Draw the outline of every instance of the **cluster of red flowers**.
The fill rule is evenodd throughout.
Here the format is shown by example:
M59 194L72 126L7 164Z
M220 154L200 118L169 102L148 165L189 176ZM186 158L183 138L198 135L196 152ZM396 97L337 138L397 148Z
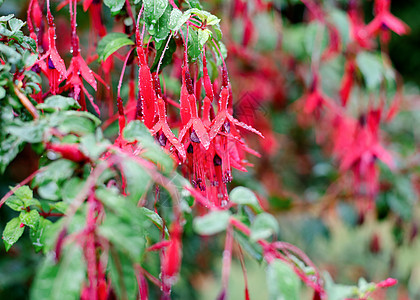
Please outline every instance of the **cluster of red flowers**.
M151 74L148 58L143 39L144 31L140 33L140 12L136 27L136 44L139 70L137 102L134 98L134 81L130 81L130 97L125 110L120 96L121 80L118 90L117 104L119 117L120 135L116 142L121 148L124 144L121 134L127 120L140 119L150 130L162 147L170 151L182 166L183 173L191 179L194 186L216 206L226 205L228 198L226 183L232 180L231 167L244 171L246 166L245 153L259 154L247 147L241 136L239 128L245 129L262 136L260 132L234 118L232 114L232 94L225 64L222 68L222 78L212 83L208 74L205 49L202 54L203 62L203 77L197 80L190 75L187 52L188 34L183 39L185 50L182 69L182 84L179 104L180 112L178 120L172 121L167 117L166 108L169 102L162 92L158 73ZM45 75L49 82L50 89L43 95L67 93L79 102L83 110L87 110L85 96L99 115L99 109L84 85L83 79L96 91L98 79L106 86L105 81L92 71L81 56L76 28L76 0L66 1L60 4L59 9L68 4L71 18L71 49L72 57L68 69L56 48L56 29L48 0L47 3L47 34L44 38L44 25L42 14L38 0L31 0L28 11L28 23L31 36L36 40L40 56L34 68ZM103 36L106 32L101 20L100 4L93 1L84 1L83 10L89 10L92 22L99 36ZM104 73L106 75L112 60L112 56L105 61ZM178 126L180 130L178 139L170 129ZM200 102L201 91L204 86L205 98ZM135 114L129 116L124 113L135 109ZM125 60L123 72L130 54L130 50Z
M400 35L409 33L409 27L390 13L390 0L374 0L374 18L369 23L365 24L359 1L355 0L348 2L347 19L349 26L349 41L345 44L341 35L329 14L318 2L311 0L301 0L307 9L307 21L321 24L328 34L328 44L319 57L313 56L310 66L298 66L299 59L290 54L265 57L252 50L251 41L256 41L258 36L252 22L249 21L252 17L250 9L254 15L268 11L274 8L256 1L253 7L241 0L235 0L231 17L240 19L245 28L239 45L231 44L229 50L239 56L244 61L253 60L253 71L246 71L246 78L252 77L255 85L251 84L247 88L253 99L258 99L258 106L265 99L272 99L274 107L283 108L286 95L285 76L272 61L280 61L287 68L294 69L298 80L304 84L308 81L304 70L311 69L311 77L303 95L294 106L298 113L298 120L302 123L307 123L311 118L315 120L318 130L318 142L324 143L338 161L342 173L349 171L353 174L353 185L356 196L373 200L379 191L379 174L378 159L392 169L396 167L392 156L382 145L380 124L391 120L397 112L401 101L400 82L397 82L397 92L394 100L388 107L382 92L378 104L371 103L367 105L357 102L360 107L368 107L366 111L357 116L353 115L348 103L353 91L361 82L357 80L359 71L356 59L359 53L376 50L375 39L379 38L383 51L387 51L385 46L389 42L391 31ZM322 80L319 68L339 55L343 55L346 61L340 87L336 97L326 95L322 88ZM271 136L270 124L265 124L262 120L256 119L255 124L267 137L262 143L262 149L268 153L272 153L278 144ZM240 78L243 69L233 66L234 78ZM264 80L269 75L272 81ZM367 201L370 208L373 201ZM289 43L286 39L282 43ZM268 96L265 91L270 91Z
M340 170L345 171L349 170L353 173L355 193L373 200L379 190L379 169L377 163L378 158L391 169L395 167L393 159L389 152L382 147L380 139L380 124L382 120L390 120L397 109L395 105L391 105L386 113L384 99L380 99L379 105L370 104L366 113L361 114L358 118L349 114L346 108L351 92L355 84L356 70L355 57L364 50L373 50L374 40L379 35L382 43L388 43L391 30L399 34L407 34L409 27L391 14L389 0L376 0L374 6L375 17L369 24L365 25L361 17L362 15L356 1L349 2L348 18L350 25L350 41L347 49L345 71L339 92L341 105L321 93L318 80L318 70L314 69L314 79L313 84L302 99L303 103L303 109L306 114L314 114L317 119L323 118L335 126L330 126L330 134L333 144L333 153L340 163ZM334 47L338 50L332 50L331 47L324 52L324 59L328 59L336 54L340 53L340 47ZM372 201L368 201L368 208L372 206ZM321 112L325 113L321 117ZM317 19L322 22L322 19Z

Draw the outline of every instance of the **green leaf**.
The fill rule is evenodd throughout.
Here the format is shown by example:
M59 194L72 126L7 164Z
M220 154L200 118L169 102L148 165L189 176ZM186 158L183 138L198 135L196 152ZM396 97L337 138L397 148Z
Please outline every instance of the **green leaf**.
M25 143L19 136L15 136L11 135L2 141L0 141L0 174L4 172L6 168L13 160L21 150L23 147Z
M196 217L193 222L193 227L196 232L201 235L212 235L223 231L227 228L231 214L230 211L225 210L223 211L214 211L200 217Z
M118 249L126 254L134 262L140 262L146 245L145 234L145 218L139 209L134 209L132 216L137 219L131 220L123 215L117 215L110 213L106 214L106 217L104 221L98 229L99 234L106 238Z
M108 267L112 286L113 286L116 292L118 299L137 299L138 286L134 269L132 261L130 260L128 256L121 252L111 248L111 255L109 256L109 260Z
M326 272L325 272L324 276L323 276L325 280L325 289L329 300L340 300L344 299L357 297L357 288L354 286L350 286L339 284L334 283L330 275Z
M19 199L23 200L23 201L32 199L33 197L33 191L28 187L30 186L24 185L17 189L14 193Z
M201 49L204 45L212 35L211 31L208 29L204 29L206 30L198 30L198 40L201 47Z
M330 15L331 18L333 23L339 31L342 42L345 45L347 45L349 40L350 34L350 27L349 20L347 15L344 11L337 9L333 9Z
M123 135L126 140L131 142L135 141L139 141L142 146L143 146L145 151L142 152L141 156L157 164L161 168L163 172L167 173L173 170L173 161L171 157L157 144L147 128L144 124L137 120L131 122L126 126L124 130Z
M214 24L216 25L212 25L214 26L212 27L215 33L215 35L214 35L217 41L220 41L221 40L223 35L219 24Z
M28 51L26 51L23 56L25 67L27 67L28 68L33 66L36 61L38 57L36 54L33 54Z
M42 249L44 254L48 253L54 249L58 238L64 227L64 222L65 220L66 219L62 218L57 221L53 223L51 222L45 224L43 232L43 237L42 241L43 247ZM73 218L73 219L78 215L76 212L76 214Z
M124 158L121 162L122 170L125 176L126 182L126 190L128 194L128 198L136 204L147 190L149 183L151 179L149 175L145 169L141 167L138 163L128 158Z
M55 181L51 181L47 183L40 186L39 185L38 191L39 195L43 198L48 200L55 201L59 200L61 195L60 196L60 192L59 187Z
M44 111L51 112L58 110L60 110L79 109L80 107L76 100L70 97L66 97L59 95L54 95L45 99L44 103L41 103L37 105L38 110L39 109L43 109Z
M6 22L13 18L14 16L14 14L10 14L6 16L1 16L0 18L0 22ZM3 3L3 2L4 1L0 2Z
M75 115L69 114L64 114L66 115L62 115L60 120L61 124L59 124L58 128L61 132L66 133L73 133L77 135L83 135L87 134L92 133L94 132L96 127L92 120L76 114ZM67 113L74 112L72 111L67 111Z
M151 210L145 207L140 207L140 208L146 217L147 218L151 221L161 230L163 230L164 226L164 223L162 219L158 214ZM165 233L168 234L169 234L167 227L165 227Z
M6 90L2 87L0 87L0 99L3 99L6 95Z
M170 30L175 31L179 30L184 23L189 19L190 15L184 15L181 10L177 9L173 9L170 15L169 24L168 26Z
M274 234L278 234L279 232L279 226L277 221L271 214L265 213L261 213L255 218L251 226L251 235L250 237L252 241L256 241L261 239L265 239L269 237Z
M36 120L32 122L28 122L24 123L20 126L13 125L6 128L6 131L12 135L19 137L22 140L31 143L38 143L42 141L43 134L46 129L47 129L47 125L45 121L40 121Z
M200 9L194 8L188 10L183 14L190 14L190 15L194 14L199 17L202 22L208 25L215 25L220 23L220 19L208 12Z
M81 248L75 244L64 250L62 258L56 265L54 256L51 252L45 259L36 275L31 291L30 299L35 300L73 300L80 299L80 293L83 281L85 280L86 269L83 257L83 252Z
M125 3L125 0L103 0L104 4L109 7L112 13L116 13L120 11L123 7Z
M21 228L21 221L19 217L15 217L8 222L5 227L2 238L5 245L6 251L8 251L13 244L15 244L22 235L24 231L24 227L22 226Z
M33 247L34 247L36 252L40 251L44 246L45 242L45 233L46 227L50 226L53 223L47 219L40 217L39 220L38 224L35 228L31 228L30 231L30 236L29 234Z
M8 21L10 27L13 32L16 32L22 28L26 23L19 19L13 18Z
M50 163L43 172L38 173L34 178L33 182L33 186L37 186L45 184L51 181L60 182L71 177L77 165L76 163L66 159L60 159Z
M197 31L191 30L189 30L188 49L188 54L190 57L191 61L195 61L200 56L202 48L199 41Z
M153 143L153 138L150 133L150 132L145 125L141 121L137 120L128 123L123 132L123 135L126 140L130 142L139 141L144 141L148 143Z
M267 284L269 295L269 299L275 300L282 299L292 300L296 300L300 299L300 281L298 277L294 272L285 262L279 260L275 260L269 264L267 268Z
M325 25L317 21L312 21L308 26L304 27L305 29L304 37L303 42L304 49L306 50L306 54L310 57L314 56L319 57L326 48L328 44L328 34L326 30Z
M19 217L22 223L29 227L29 228L34 229L38 226L39 221L40 217L39 212L35 210L31 210L30 212L22 212Z
M202 7L199 1L199 0L189 0L185 1L187 2L190 8L193 8L200 9L201 11Z
M256 260L260 262L263 260L262 249L260 245L256 243L251 243L248 237L243 234L244 233L234 231L234 237L236 241L240 244L242 248Z
M364 78L367 88L371 90L380 86L382 79L383 81L384 67L382 61L379 55L374 54L367 52L362 52L357 55L356 60L358 67L362 74Z
M157 49L156 57L151 68L152 73L157 71L157 68L163 52L165 48L167 41L167 39L170 39L168 46L161 61L161 63L160 70L161 70L168 65L170 65L172 61L173 55L175 52L177 47L175 41L172 37L172 35L169 35L166 40L162 42L160 48Z
M227 49L225 45L220 41L218 41L214 40L214 41L220 50L222 56L226 61L227 55ZM222 65L223 63L222 59L220 57L219 52L215 46L214 43L210 43L209 45L217 55L216 54L217 60L217 65ZM209 59L210 64L208 65L211 65L212 61L210 60ZM213 78L213 75L212 76Z
M362 276L358 281L358 286L359 292L363 295L367 293L369 293L375 291L376 287L375 283L367 282Z
M107 140L103 139L98 139L96 135L92 133L82 137L80 140L81 148L82 152L93 160L95 160L99 158L107 149L110 144L111 143Z
M123 33L114 32L105 36L98 44L97 50L98 56L98 60L103 61L104 61L111 55L116 51L125 46L130 45L134 45L133 41L129 39L127 35Z
M166 9L168 5L168 0L143 0L145 17L149 19L150 23L156 23L157 20L162 16Z
M170 31L168 26L172 8L169 4L166 9L162 15L158 20L157 23L154 19L149 22L147 22L147 27L150 35L151 34L154 38L154 40L158 43L166 39L166 38L169 34Z
M17 64L22 58L21 54L20 54L15 50L13 48L1 43L0 46L0 52L4 54L7 58L7 61L11 63L12 64ZM0 26L1 29L3 27L1 26Z
M257 213L263 212L262 211L262 209L255 194L249 189L245 187L236 187L230 192L229 197L231 201L237 204L244 205L246 205L250 207Z
M254 23L258 31L258 39L255 47L259 50L266 51L275 51L277 44L279 35L272 31L275 30L267 30L270 28L275 28L276 26L274 22L274 18L268 14L264 13L254 15Z
M66 213L67 210L69 206L69 204L65 202L61 201L53 203L52 204L51 202L50 207L52 210L56 210L63 214Z
M25 209L25 206L23 200L22 200L16 196L11 196L6 200L5 204L13 210L17 211L21 211Z

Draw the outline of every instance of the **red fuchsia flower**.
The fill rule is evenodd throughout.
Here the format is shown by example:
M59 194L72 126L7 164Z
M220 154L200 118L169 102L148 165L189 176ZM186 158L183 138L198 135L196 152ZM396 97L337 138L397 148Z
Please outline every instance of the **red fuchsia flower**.
M77 145L78 144L62 144L48 143L46 146L47 149L59 153L62 157L62 158L77 162L89 161L89 158L85 156L83 152L81 151Z
M339 91L340 99L341 97L341 102L344 107L347 103L353 86L354 80L354 75L356 68L356 66L354 58L348 58L345 65L344 75L341 82L341 86Z
M50 89L51 94L57 94L59 88L59 84L60 80L66 78L66 67L63 60L60 56L56 48L56 42L55 44L56 37L56 33L53 16L51 15L49 0L47 0L47 8L48 32L48 44L49 48L45 54L39 59L38 63L46 75L49 81Z
M340 169L344 171L347 170L352 170L355 177L355 181L356 185L362 184L365 187L367 195L372 198L377 194L379 187L379 172L377 164L377 159L381 160L384 163L391 169L395 167L393 159L389 152L385 150L379 141L379 126L381 115L381 109L370 109L366 117L362 116L358 123L350 144L340 155L341 161Z
M402 21L391 14L390 10L391 0L375 0L374 9L375 14L375 18L366 26L366 31L368 36L376 36L377 34L381 34L381 36L385 41L389 41L389 30L393 31L399 35L407 34L410 29L407 24Z
M152 135L156 135L157 140L161 146L170 150L170 145L174 146L180 156L181 156L182 160L185 160L186 156L185 150L183 146L175 136L168 125L167 120L165 102L162 94L158 75L155 73L154 80L154 88L156 92L157 100L158 116L158 120L151 130Z
M28 7L27 16L27 23L30 34L30 37L36 41L37 41L37 36L34 29L36 28L39 29L41 26L43 15L42 10L41 10L39 5L38 0L31 0L29 3ZM35 28L34 28L34 24L32 23L35 23Z
M185 73L185 82L186 90L188 94L183 96L183 98L187 98L188 102L190 115L186 124L183 124L183 127L179 135L179 139L182 141L187 132L191 132L189 138L193 143L201 143L205 150L208 150L210 143L210 139L206 129L201 119L199 118L197 108L197 103L191 78L188 69ZM181 104L181 110L182 108L182 102Z
M102 5L101 1L96 0L92 0L88 1L85 0L83 4L84 11L88 10L92 26L92 27L97 33L100 37L102 37L106 35L106 29L104 24L102 20Z
M169 287L175 283L180 270L182 259L182 243L181 239L182 235L182 227L179 223L179 221L175 221L171 226L169 244L165 250L162 262L162 269L163 285L169 285Z
M100 111L97 105L94 103L93 96L91 96L83 84L83 79L90 84L95 91L97 90L97 84L95 77L99 80L105 85L106 85L100 77L90 69L80 53L79 43L79 39L76 32L76 17L77 1L74 1L74 5L71 0L69 4L70 10L72 33L72 47L71 51L73 55L71 60L70 65L66 73L66 77L69 77L63 89L65 90L70 89L72 97L81 104L82 108L86 110L86 106L82 92L86 95L92 105L97 113L100 114Z
M321 113L325 105L333 110L337 109L336 108L333 101L333 100L323 94L320 85L319 75L314 72L313 79L309 89L297 102L298 108L302 107L304 114L309 115L314 115L315 118L318 119L321 117Z
M229 83L227 75L226 67L223 67L222 73L223 79L222 88L219 100L218 107L218 112L212 123L209 133L210 139L213 139L219 132L223 131L227 132L231 130L229 128L236 129L236 125L237 126L252 132L264 138L262 134L257 130L246 124L234 118L228 111L228 101L230 97Z
M188 99L189 94L187 89L186 82L186 73L189 72L188 69L188 63L186 57L187 53L186 55L185 53L184 64L182 68L182 82L180 96L180 112L181 122L183 126L187 124L189 121L191 117L190 106Z
M329 39L329 44L327 48L322 55L322 59L326 60L331 58L335 55L339 53L340 47L341 46L340 41L339 32L337 28L326 19L325 13L320 5L316 1L310 0L302 0L302 1L308 9L310 13L310 17L325 25L328 31Z
M368 35L365 28L366 26L363 19L363 14L362 10L358 6L357 0L351 0L349 2L348 17L350 25L350 36L352 40L358 43L360 47L367 49L371 49L373 46L373 42L372 37Z
M139 96L137 109L136 116L140 117L146 126L150 129L154 126L156 96L153 85L153 81L149 66L148 65L146 56L143 48L143 44L144 26L140 37L139 22L142 11L140 11L137 21L136 30L136 44L137 54L139 62Z
M387 279L380 282L376 284L376 287L378 288L382 288L386 287L385 288L393 286L397 284L398 282L399 281L393 278L387 278Z

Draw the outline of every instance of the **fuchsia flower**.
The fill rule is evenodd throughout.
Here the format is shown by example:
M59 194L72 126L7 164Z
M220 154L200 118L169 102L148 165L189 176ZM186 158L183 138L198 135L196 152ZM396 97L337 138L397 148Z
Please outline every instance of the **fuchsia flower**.
M392 157L388 151L384 149L379 140L379 125L381 117L381 109L370 109L366 117L362 116L355 128L350 129L350 132L354 131L353 135L349 135L351 138L349 144L345 146L337 147L339 150L338 154L341 161L340 168L342 171L351 170L355 177L356 185L363 184L367 195L373 198L377 194L379 187L379 172L377 164L377 158L384 163L391 169L396 168ZM345 123L341 126L346 126Z
M188 99L189 109L190 114L187 123L182 125L183 127L179 134L179 138L182 142L186 133L190 130L190 134L189 139L194 143L201 143L205 150L208 150L210 143L210 138L204 125L202 121L198 116L197 105L193 87L188 69L185 73L185 84L188 95L183 95ZM182 110L182 103L181 108Z
M351 0L349 4L348 16L350 25L350 36L352 40L358 43L361 48L369 49L373 47L373 42L371 36L368 35L365 28L366 27L363 19L363 15L357 4L357 1Z
M168 145L167 142L169 139L169 143L174 146L183 160L187 157L183 146L175 136L171 130L167 122L166 115L166 109L162 94L158 75L155 73L154 80L154 86L156 93L157 97L158 117L158 121L151 130L152 135L156 135L157 138L160 145L166 149Z
M170 285L171 285L175 282L181 266L182 256L182 244L181 240L182 234L182 227L179 223L179 221L175 221L171 226L170 233L170 239L167 247L165 251L162 263L162 269L163 281L169 281Z
M47 8L48 32L48 44L49 48L45 54L40 58L39 57L38 63L43 71L46 75L49 81L50 89L51 94L57 94L59 89L59 82L67 77L66 72L66 67L63 60L60 56L56 48L56 32L53 17L50 10L49 0L47 0Z
M339 91L340 99L341 97L341 102L344 107L347 103L353 87L354 79L354 74L356 70L356 67L355 60L351 58L346 61L344 75L341 82L341 86Z
M72 95L75 100L81 103L82 108L86 109L85 103L82 92L86 95L92 105L97 113L100 114L100 111L97 105L94 103L93 96L91 96L83 84L83 79L90 84L95 91L97 90L97 84L95 77L105 85L106 85L100 77L90 69L80 53L79 43L79 39L76 33L76 10L77 0L74 1L74 8L71 0L69 4L70 9L72 32L72 47L71 51L73 55L71 60L70 65L66 73L66 77L69 77L64 87L63 90L71 89Z
M410 29L407 24L402 21L391 14L390 9L391 4L390 0L375 0L374 11L376 16L366 27L366 31L368 36L373 36L379 33L385 33L389 30L393 31L399 35L407 34Z
M298 100L297 105L303 107L303 112L307 115L314 115L316 119L319 119L321 115L322 109L326 106L329 108L335 109L334 101L325 95L324 95L320 86L319 74L314 73L314 76L312 82L308 91Z
M138 77L139 81L139 96L137 109L136 116L141 118L145 125L150 129L153 127L154 123L155 115L156 111L155 107L156 101L156 96L155 91L153 85L153 81L149 66L148 65L146 56L143 47L143 39L144 27L142 33L140 37L139 24L139 19L141 15L141 11L140 11L137 22L136 29L136 45L137 53L139 64L139 73Z

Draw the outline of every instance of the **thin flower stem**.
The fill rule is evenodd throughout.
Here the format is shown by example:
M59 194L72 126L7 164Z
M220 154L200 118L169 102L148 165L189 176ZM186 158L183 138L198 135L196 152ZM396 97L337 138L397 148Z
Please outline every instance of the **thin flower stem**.
M104 161L97 165L87 179L84 185L73 201L68 208L66 212L67 219L64 224L63 228L67 228L76 212L84 202L88 195L92 190L101 174L110 166L114 164L114 158L111 158L106 161Z
M229 278L231 267L232 256L233 238L233 228L231 223L227 228L226 231L225 247L223 253L222 266L223 264L222 271L222 280L223 290L226 292L228 288Z
M160 280L154 276L144 269L138 264L137 264L134 266L137 271L138 272L145 275L150 281L158 287L161 287L162 285Z
M250 297L249 296L248 279L247 272L245 264L244 257L243 253L242 248L239 243L236 243L238 250L238 255L240 262L244 278L245 292L245 300L249 300Z
M117 98L120 98L120 92L122 84L123 77L125 72L126 66L131 53L134 49L134 47L128 51L128 52L124 61L122 69L120 76L120 77L117 90Z
M165 45L165 46L164 50L163 50L158 64L156 73L159 74L159 72L163 59L164 56L166 51L168 48L169 43L172 37L172 35L170 34L168 39Z
M214 38L212 40L215 47L216 48L221 59L224 67L226 70L226 66L225 61L219 47L216 42Z
M42 167L34 172L18 184L7 193L2 198L0 201L0 208L6 202L9 197L13 195L15 191L24 185L28 183L39 173L45 170L48 167Z
M169 2L174 9L178 9L179 10L178 6L174 3L174 0L169 0Z
M19 87L15 85L13 85L13 86L15 93L24 107L27 109L34 119L38 119L39 118L39 114L37 110L28 98L22 93L21 92Z
M201 27L201 26L196 24L191 21L187 21L187 24L190 26L192 26L198 29L202 28Z
M126 10L128 14L132 20L133 24L133 28L135 28L136 21L133 14L131 5L129 0L127 0L125 1L127 8Z

